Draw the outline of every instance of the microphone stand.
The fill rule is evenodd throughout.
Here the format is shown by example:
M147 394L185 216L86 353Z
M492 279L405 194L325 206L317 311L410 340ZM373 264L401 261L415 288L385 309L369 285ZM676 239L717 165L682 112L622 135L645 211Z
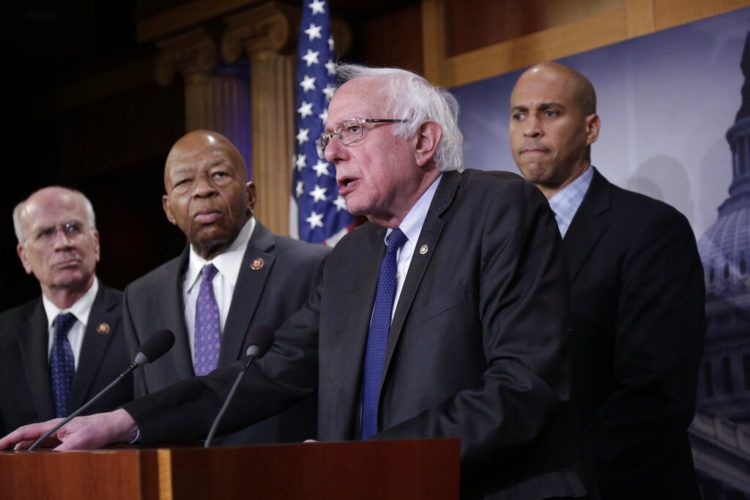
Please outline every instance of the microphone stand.
M225 413L234 395L241 380L248 369L257 356L260 350L257 346L253 345L248 348L248 357L241 370L234 382L229 392L225 401L213 422L207 437L204 443L204 448L209 448L216 432L219 424Z

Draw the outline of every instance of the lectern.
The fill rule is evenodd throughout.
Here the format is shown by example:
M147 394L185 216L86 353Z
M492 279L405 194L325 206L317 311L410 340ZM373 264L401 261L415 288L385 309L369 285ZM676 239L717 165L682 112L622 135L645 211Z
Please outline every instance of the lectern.
M459 498L459 441L454 439L294 444L240 447L196 448L119 449L84 452L0 452L0 496L4 499L60 499L197 500L241 498L266 499L403 499L446 500Z

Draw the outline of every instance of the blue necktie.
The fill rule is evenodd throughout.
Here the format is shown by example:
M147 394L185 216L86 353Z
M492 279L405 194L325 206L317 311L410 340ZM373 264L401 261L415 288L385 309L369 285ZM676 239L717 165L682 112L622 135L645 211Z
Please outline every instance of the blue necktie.
M381 263L371 322L368 334L364 365L361 438L366 439L377 432L377 422L380 385L384 368L385 356L392 316L393 306L397 285L397 262L396 257L398 249L409 239L400 229L396 228L390 234L387 239L387 251Z
M221 340L219 311L212 285L212 281L218 270L213 264L206 264L202 270L202 279L196 304L194 348L194 366L196 375L204 375L214 370L217 366Z
M50 357L50 374L54 400L55 412L55 417L65 417L68 413L68 407L75 370L75 364L73 352L67 334L77 319L72 313L60 313L55 320L55 336Z

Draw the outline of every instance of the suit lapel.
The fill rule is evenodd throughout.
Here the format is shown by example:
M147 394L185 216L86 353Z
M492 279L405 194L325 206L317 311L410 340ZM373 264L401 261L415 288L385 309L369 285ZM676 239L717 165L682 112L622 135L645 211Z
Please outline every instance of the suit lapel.
M275 237L269 230L256 221L256 225L243 257L242 263L237 280L224 330L222 334L220 353L218 362L221 367L240 358L244 341L261 298L266 283L275 261L275 256L268 252L275 246Z
M30 314L24 319L24 327L16 334L21 350L25 371L31 390L31 394L38 416L39 420L46 420L54 417L53 398L49 378L49 371L48 350L49 334L47 318L40 297L35 306L31 307Z
M69 410L74 410L81 406L89 397L92 386L107 351L111 335L120 319L119 315L113 309L117 303L111 300L110 294L105 287L101 286L96 297L89 316L80 353L78 367L75 374L69 405ZM108 334L97 332L99 325L105 324L109 325Z
M578 209L564 238L563 243L569 268L570 280L572 284L577 274L606 230L609 224L605 216L610 204L610 186L608 181L594 168L594 175L587 193Z
M383 378L385 379L394 352L403 329L403 326L415 296L434 252L444 225L441 215L450 206L462 178L461 174L454 172L443 173L443 177L433 199L415 247L407 275L396 307L389 334ZM425 248L426 252L422 253L421 248Z
M329 417L338 420L332 428L341 429L336 435L348 439L354 437L359 415L361 379L364 355L381 261L385 253L385 228L369 224L359 230L368 231L368 241L353 260L357 266L344 274L350 277L347 282L351 287L341 287L339 302L343 305L342 323L337 327L335 336L327 342L328 351L331 361L327 366L334 369L337 373L331 378L339 387L336 411L330 413Z
M172 265L166 268L164 274L159 282L158 299L165 327L173 332L175 336L175 343L169 355L150 366L154 379L161 376L166 380L177 380L191 377L195 375L193 365L184 313L183 285L184 275L186 271L189 255L189 249L187 246L180 257L174 261ZM150 336L155 332L146 332Z

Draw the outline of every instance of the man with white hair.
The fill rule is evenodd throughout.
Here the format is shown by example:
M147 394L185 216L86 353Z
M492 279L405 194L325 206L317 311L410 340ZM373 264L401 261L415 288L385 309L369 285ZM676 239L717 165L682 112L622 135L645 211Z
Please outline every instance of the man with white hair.
M100 256L99 236L91 203L81 192L60 187L48 187L39 190L17 205L13 213L14 226L18 242L17 251L24 269L38 280L43 295L29 303L0 313L0 430L4 433L26 424L68 415L113 380L129 363L121 322L122 292L100 285L95 275L95 268ZM90 413L110 410L133 398L132 378L128 377L92 407Z
M514 174L471 171L462 169L462 138L456 124L458 109L455 99L417 75L404 70L339 66L342 83L329 105L326 131L318 141L319 153L335 166L339 190L352 214L364 216L370 221L343 238L328 257L320 284L308 303L276 331L273 348L252 368L239 387L237 399L224 417L225 431L262 418L316 390L318 395L318 440L328 440L460 437L462 496L466 498L579 498L586 494L576 470L579 436L570 402L570 367L566 334L567 286L554 219L541 193ZM140 436L142 443L203 438L237 369L227 369L181 383L127 405L115 412L77 420L56 434L60 450L95 447ZM0 440L0 449L32 438L49 428L48 424L28 427Z

